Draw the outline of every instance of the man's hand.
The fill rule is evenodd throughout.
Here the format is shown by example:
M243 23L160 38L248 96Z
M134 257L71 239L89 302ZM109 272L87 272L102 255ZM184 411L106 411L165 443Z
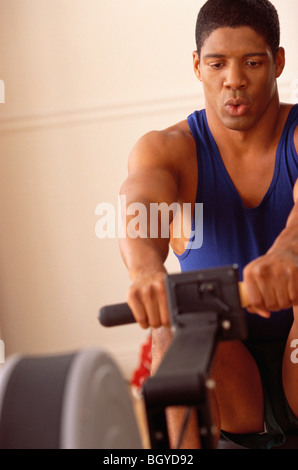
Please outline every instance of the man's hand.
M273 250L265 255L259 258L247 265L244 271L244 281L247 293L250 301L249 312L258 314L264 317L270 317L270 311L277 311L289 308L298 304L298 254L293 253L289 248L278 252Z
M127 298L127 302L133 313L136 320L142 328L146 328L151 327L155 329L162 326L169 327L170 323L167 299L165 281L166 271L164 267L160 267L159 270L149 271L151 270L146 270L133 276L133 280L128 292Z
M294 187L293 196L295 205L289 216L286 227L281 233L267 253L248 264L243 271L243 275L245 287L250 303L248 311L268 318L270 315L270 311L277 311L298 305L298 179Z

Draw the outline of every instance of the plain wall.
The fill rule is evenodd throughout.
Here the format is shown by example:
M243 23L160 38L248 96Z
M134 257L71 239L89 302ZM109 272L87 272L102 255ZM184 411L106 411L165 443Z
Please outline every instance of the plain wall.
M102 347L113 355L128 378L138 360L139 348L148 333L133 325L106 330L98 324L97 313L101 305L125 301L129 279L119 252L117 239L99 239L94 230L99 219L96 208L105 201L117 207L118 190L127 173L127 157L135 141L150 129L161 129L187 117L191 112L204 106L202 90L192 71L192 52L195 48L194 33L196 15L204 1L155 0L0 0L0 78L5 85L5 104L0 103L0 191L1 234L0 245L0 320L7 358L14 353L54 353L89 347ZM279 82L282 99L296 102L295 81L297 77L296 20L298 13L298 0L276 0L282 27L282 42L287 52L287 67ZM178 271L178 265L172 253L166 263L170 271Z

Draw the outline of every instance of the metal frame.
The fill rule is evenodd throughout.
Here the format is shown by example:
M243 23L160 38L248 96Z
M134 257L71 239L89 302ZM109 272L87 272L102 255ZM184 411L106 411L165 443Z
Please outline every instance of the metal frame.
M208 392L214 385L209 376L210 370L218 342L238 339L243 341L247 336L245 315L240 300L238 286L238 266L230 266L171 275L167 275L166 282L171 320L174 333L173 340L156 374L145 382L143 389L151 445L151 449L166 449L170 448L165 411L167 407L184 406L195 410L198 418L200 439L202 448L215 448L214 429L211 417Z

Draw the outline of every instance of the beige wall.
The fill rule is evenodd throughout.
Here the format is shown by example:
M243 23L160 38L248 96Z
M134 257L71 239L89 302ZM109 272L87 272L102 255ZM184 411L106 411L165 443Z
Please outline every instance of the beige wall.
M7 356L16 353L43 353L69 350L99 345L113 354L128 377L137 360L139 346L147 334L134 325L108 330L98 325L97 312L101 305L125 300L128 278L118 250L117 240L96 238L95 227L98 217L95 212L98 203L109 202L116 206L119 187L126 174L127 155L135 140L147 130L164 127L184 118L192 111L203 106L201 91L192 71L191 54L194 47L194 28L197 11L204 2L196 0L153 0L149 2L136 0L0 0L0 78L5 84L5 103L0 105L0 156L1 160L0 187L1 238L0 247L0 321ZM282 98L289 101L293 96L291 85L297 76L296 31L298 0L275 0L282 20L283 42L287 48L287 67L280 84ZM178 269L176 260L171 255L167 265L172 272Z

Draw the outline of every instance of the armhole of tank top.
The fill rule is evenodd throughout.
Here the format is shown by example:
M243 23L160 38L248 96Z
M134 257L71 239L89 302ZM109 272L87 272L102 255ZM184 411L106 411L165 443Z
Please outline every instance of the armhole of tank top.
M178 260L181 261L185 260L188 255L189 255L192 245L194 241L194 237L190 237L189 242L188 240L187 245L184 252L180 255L175 252L174 253ZM191 231L193 232L195 226L195 222L194 218L195 216L194 214L193 218Z
M195 112L188 116L187 120L190 130L191 134L193 137L195 141L196 146L197 166L198 178L195 203L199 202L199 165L200 167L199 160L199 150L197 134L194 127L193 122L192 122L197 112ZM178 255L175 251L174 253L177 258L179 261L183 261L189 254L195 238L195 235L190 237L187 243L187 247L186 247L184 252L180 255ZM195 215L196 217L195 210L194 213L192 217L192 220L191 233L194 233L194 230L196 226Z
M294 135L295 129L298 124L297 117L298 119L298 105L295 112L294 107L291 109L287 119L279 142L276 154L276 160L274 174L269 188L260 205L256 208L249 209L245 209L246 213L254 212L260 208L270 198L276 187L281 169L282 162L283 158L283 148L286 144L287 149L285 150L285 154L290 154L290 162L288 158L288 164L290 168L297 172L298 170L298 158L294 143ZM293 112L294 114L294 118L290 117ZM297 121L297 125L295 126L295 121ZM286 143L288 139L288 145Z
M197 133L192 122L193 118L193 116L200 112L198 111L195 112L188 117L188 123L190 130L191 134L193 137L195 141L196 147L197 167L197 171L198 179L197 183L195 203L200 202L200 191L199 178L201 162L200 160L199 141ZM195 214L193 214L192 223L192 231L194 227L195 218Z
M298 105L295 105L290 112L295 112L293 122L289 125L288 136L289 148L289 152L293 161L289 162L290 164L294 164L297 170L298 170L298 153L295 146L294 137L295 132L298 126Z
M291 130L290 137L291 151L293 154L294 160L296 156L296 158L297 166L298 164L298 148L297 150L295 146L294 135L296 130L298 126L298 118L295 124L294 122L293 130L292 128Z

